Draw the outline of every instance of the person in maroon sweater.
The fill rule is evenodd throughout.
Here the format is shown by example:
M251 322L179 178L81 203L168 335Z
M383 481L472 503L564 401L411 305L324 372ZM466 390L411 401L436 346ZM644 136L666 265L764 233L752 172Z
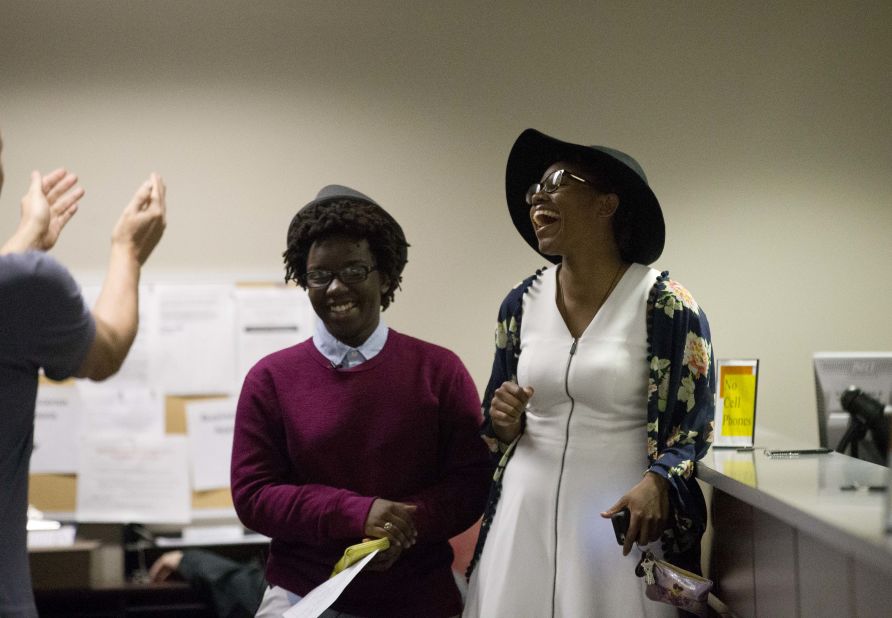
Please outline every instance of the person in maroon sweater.
M327 186L296 214L289 227L285 254L286 281L293 280L306 289L318 319L314 337L259 360L246 377L238 403L231 469L232 496L240 520L249 528L272 538L266 572L269 584L257 616L277 616L326 579L346 547L368 538L388 538L391 544L352 581L325 616L450 617L462 613L461 596L451 570L452 552L448 539L476 523L485 505L491 472L489 453L479 435L481 412L476 386L458 357L449 350L391 330L380 319L400 285L408 245L398 223L370 198L344 186Z

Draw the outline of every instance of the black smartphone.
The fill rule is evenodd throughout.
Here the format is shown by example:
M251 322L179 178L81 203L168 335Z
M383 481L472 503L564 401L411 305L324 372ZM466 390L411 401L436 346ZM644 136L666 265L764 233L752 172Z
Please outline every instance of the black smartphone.
M625 541L625 535L628 529L630 516L630 512L628 508L624 508L624 509L612 516L611 519L617 541L619 545L624 545Z

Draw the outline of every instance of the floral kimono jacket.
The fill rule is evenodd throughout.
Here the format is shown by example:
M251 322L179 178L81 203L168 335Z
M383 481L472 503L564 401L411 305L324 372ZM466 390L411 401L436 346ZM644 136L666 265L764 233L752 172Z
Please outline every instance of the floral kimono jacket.
M706 525L706 510L703 495L694 477L695 462L704 456L711 444L715 406L715 372L708 320L689 292L663 272L657 278L647 301L647 326L649 378L647 386L647 467L643 472L651 471L667 479L669 483L670 520L661 538L665 560L694 572L700 573L700 541ZM495 457L499 457L475 552L467 573L471 573L480 555L496 510L501 491L501 477L511 458L517 440L510 444L501 443L493 432L489 417L489 410L494 391L505 381L516 381L520 348L523 296L542 270L517 285L507 296L500 307L496 332L496 351L491 375L483 400L483 435Z

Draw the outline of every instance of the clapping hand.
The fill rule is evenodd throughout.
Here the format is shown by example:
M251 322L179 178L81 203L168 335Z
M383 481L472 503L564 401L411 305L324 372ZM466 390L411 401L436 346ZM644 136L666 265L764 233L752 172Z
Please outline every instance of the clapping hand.
M15 249L20 250L34 249L47 251L54 247L64 227L77 211L79 202L85 193L78 183L78 177L62 167L43 177L36 171L32 171L30 188L21 201L21 219L17 233L20 243Z
M112 236L113 246L121 247L130 252L140 265L144 264L162 236L166 225L166 187L161 177L154 172L137 190L129 203L122 213L114 229Z

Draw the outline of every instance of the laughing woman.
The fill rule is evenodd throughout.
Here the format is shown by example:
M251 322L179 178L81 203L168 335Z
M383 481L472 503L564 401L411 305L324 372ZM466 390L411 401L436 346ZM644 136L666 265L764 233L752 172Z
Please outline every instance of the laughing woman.
M477 521L484 507L491 469L485 445L479 438L480 412L476 388L460 359L450 351L389 329L379 315L393 301L407 257L407 243L398 223L369 197L346 187L329 185L295 215L289 228L285 257L286 277L306 288L318 320L314 337L262 359L247 375L238 404L232 460L232 491L235 508L244 525L272 538L265 575L270 583L257 616L280 616L310 590L327 580L344 549L366 538L388 538L391 544L358 575L323 617L451 617L461 613L461 597L451 570L453 556L448 540Z
M634 571L639 555L631 547L664 541L650 548L677 565L699 572L699 545L706 519L703 497L692 474L695 462L704 455L710 443L714 404L714 373L709 329L706 316L683 287L649 266L663 250L665 231L661 208L636 160L610 148L566 143L529 128L517 138L507 162L506 189L509 212L521 236L553 265L526 279L506 296L499 313L493 371L484 397L485 433L494 453L503 452L472 565L466 617L572 617L676 615L674 608L649 601ZM626 507L631 514L624 546L618 546L609 518Z

